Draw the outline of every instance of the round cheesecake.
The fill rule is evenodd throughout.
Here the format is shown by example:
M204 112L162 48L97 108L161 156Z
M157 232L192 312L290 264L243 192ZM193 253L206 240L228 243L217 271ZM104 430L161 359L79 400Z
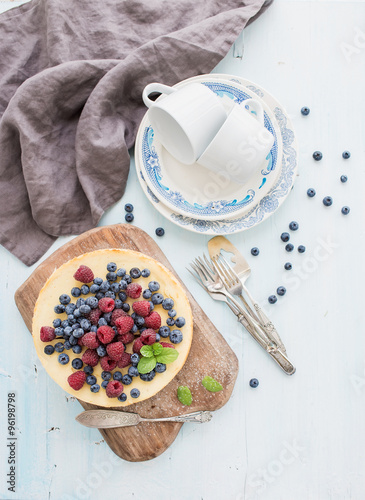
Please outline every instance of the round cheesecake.
M122 407L145 400L153 396L161 390L173 379L183 366L187 358L191 346L193 330L193 321L191 309L186 293L174 275L164 266L157 261L139 252L117 249L103 249L81 255L65 263L54 271L41 290L34 309L32 329L33 339L37 353L44 367L53 380L71 395L85 402L105 407ZM162 373L156 373L152 381L144 381L138 376L132 377L132 384L123 386L123 392L128 398L123 402L114 397L108 397L105 389L100 385L103 381L101 375L103 371L99 362L93 369L93 373L100 388L99 392L92 392L89 385L85 382L81 389L77 390L72 389L68 382L68 376L77 371L82 371L85 365L79 370L73 369L72 364L73 359L82 357L87 348L83 345L81 353L75 354L72 349L64 350L62 354L67 354L70 361L62 365L58 359L60 353L55 351L50 356L44 352L45 346L65 342L65 338L60 337L45 343L40 340L40 331L43 326L52 327L54 319L58 318L62 321L68 318L66 312L57 315L54 309L59 303L59 298L63 293L71 296L71 303L76 303L77 299L71 295L71 291L75 286L80 288L82 284L73 277L75 273L81 265L89 267L92 271L94 276L106 280L107 266L110 262L116 263L117 268L125 268L128 274L131 268L148 269L151 273L145 278L132 279L132 283L139 283L144 291L148 288L150 281L156 281L160 286L158 292L165 298L171 298L174 302L173 309L177 312L176 317L183 317L186 321L182 327L172 326L171 330L178 329L182 334L182 341L174 344L168 336L159 340L171 344L178 352L177 360L166 364L166 370ZM159 304L153 308L161 317L161 325L166 327L166 321L169 317L168 312ZM138 298L128 298L125 302L130 305L129 315L133 314L132 304L136 301L144 300L142 295ZM118 371L124 375L128 373L130 365L124 368L115 368L111 373ZM133 342L125 345L125 352L133 353ZM135 398L130 397L132 389L137 389L134 394L139 392L139 396ZM89 293L80 297L85 299L96 295ZM140 332L136 331L135 340L139 337ZM118 277L117 284L122 279Z

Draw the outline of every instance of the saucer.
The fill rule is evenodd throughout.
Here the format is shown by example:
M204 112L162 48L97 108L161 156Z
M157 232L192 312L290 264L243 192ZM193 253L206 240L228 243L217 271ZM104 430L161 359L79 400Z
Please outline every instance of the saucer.
M246 213L238 217L226 217L215 221L199 218L184 216L171 209L155 195L147 184L141 170L136 168L139 181L144 192L151 203L162 215L175 224L190 231L209 235L224 234L233 234L255 226L270 217L282 204L290 192L293 186L297 170L298 160L298 148L292 124L286 112L278 101L263 88L249 81L233 76L221 74L212 74L193 77L183 82L206 81L208 75L212 81L234 83L248 92L250 91L262 99L273 115L279 130L278 141L282 141L283 149L282 161L278 166L277 178L274 185L266 195L260 198L254 206L249 207Z
M162 145L157 134L152 128L147 112L141 123L136 141L135 153L136 168L142 171L146 182L155 196L173 211L182 215L207 220L219 220L223 218L241 215L268 193L273 186L277 177L278 168L282 155L282 144L280 131L273 114L265 102L261 102L264 109L264 120L265 126L274 137L274 144L264 163L245 184L239 184L228 180L226 174L213 172L196 163L192 165L184 165L174 158ZM258 99L254 92L234 82L223 79L211 78L211 75L204 75L199 81L216 93L228 111L232 105L232 101L240 106L245 106L248 112L255 113L245 101L251 98ZM186 86L186 81L178 83L176 87Z

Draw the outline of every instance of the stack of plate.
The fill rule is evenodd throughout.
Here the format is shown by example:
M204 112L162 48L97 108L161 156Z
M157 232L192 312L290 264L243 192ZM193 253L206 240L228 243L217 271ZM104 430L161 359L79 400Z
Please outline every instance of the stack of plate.
M135 153L135 162L139 181L145 194L158 211L172 222L191 231L208 234L232 234L254 226L266 219L280 206L291 190L295 179L298 155L295 137L292 125L284 109L274 98L263 89L249 81L228 75L218 74L210 74L191 78L181 82L175 86L180 87L193 82L198 82L205 85L217 94L228 108L232 100L243 107L246 99L253 98L260 101L264 109L265 127L273 134L275 141L271 151L261 169L244 185L237 184L228 180L225 175L212 172L197 164L188 166L180 163L164 149L152 127L147 112L141 123L136 140Z

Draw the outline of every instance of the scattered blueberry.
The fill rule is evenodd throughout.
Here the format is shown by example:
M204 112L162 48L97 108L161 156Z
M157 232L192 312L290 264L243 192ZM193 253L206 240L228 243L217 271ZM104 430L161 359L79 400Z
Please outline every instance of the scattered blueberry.
M305 106L301 108L301 113L304 117L305 116L309 115L310 111L311 110L307 107Z
M126 280L125 279L121 279L119 283L120 287L121 290L125 290L127 288L128 284Z
M64 332L63 336L67 338L71 335L73 331L71 326L68 326L70 327L66 327L64 330Z
M123 302L125 302L127 299L127 295L124 291L120 291L118 294L119 299Z
M79 358L74 358L72 361L72 367L77 370L82 368L83 364L82 360Z
M342 157L345 159L349 159L351 155L351 153L350 152L346 150L346 152L345 150L342 154Z
M58 328L55 328L54 332L56 337L64 336L63 335L64 333L64 329L60 327L56 327Z
M161 304L162 303L164 299L162 294L158 293L154 293L151 298L152 303L155 305Z
M168 326L161 326L159 330L159 333L161 337L165 338L169 337L170 333L170 328L169 330Z
M146 268L147 269L143 269L141 273L142 277L146 278L150 276L150 270Z
M152 292L148 289L147 289L143 291L143 295L142 293L144 299L150 299L152 295Z
M145 320L144 318L140 316L136 316L134 320L135 324L139 330L140 329L145 325Z
M88 297L85 302L85 305L89 306L92 309L96 309L98 306L98 299L95 297Z
M161 227L158 227L155 231L156 235L160 237L161 237L165 234L165 230Z
M298 252L300 253L304 253L306 249L307 248L303 245L299 245L298 248Z
M70 337L70 339L69 339L71 344L73 345L71 341L71 337L73 336L76 340L77 339L81 338L84 334L85 333L83 329L81 328L79 328L75 330L74 329L73 333ZM76 343L74 344L77 344L77 340Z
M149 281L148 287L151 292L155 292L159 290L160 286L160 284L156 281L151 281L150 283Z
M109 263L108 263L106 267L107 267L107 271L110 272L115 272L117 271L117 267L116 263L112 262L111 262Z
M73 287L71 291L71 295L74 297L79 297L81 294L81 292L80 288L76 287Z
M280 237L282 238L280 239L284 242L288 242L290 238L290 237L289 233L285 232L283 232Z
M130 375L126 374L124 375L123 375L122 379L122 383L125 385L130 385L132 382L132 377Z
M130 308L130 305L127 303L123 303L122 310L125 312L129 312Z
M341 210L342 214L346 215L349 214L350 210L351 209L347 206L343 206Z
M120 292L120 284L115 282L111 284L111 286L110 290L115 293L115 294Z
M96 293L95 296L99 301L100 299L105 297L105 294L104 293L99 291L99 292Z
M134 398L138 398L140 396L140 392L137 388L133 388L130 392L131 397Z
M277 289L277 293L280 297L281 296L285 295L286 291L286 288L283 286L279 286Z
M309 188L307 191L308 198L309 197L314 197L316 194L316 192L314 188Z
M251 250L251 254L254 256L258 256L260 252L259 249L260 248L254 247Z
M135 334L136 332L137 334L138 327L134 324L132 327L131 331L130 329L131 333Z
M299 224L295 221L291 221L289 225L289 229L292 231L294 231L298 230L299 226Z
M53 327L56 328L60 327L61 325L61 319L57 318L54 320L53 321Z
M315 151L313 154L313 156L314 160L319 161L323 158L323 154L319 151Z
M64 329L69 327L71 326L68 320L63 320L61 324L62 328L64 328Z
M139 371L138 371L137 367L133 366L130 366L128 369L128 375L132 377L135 377L139 375Z
M150 307L150 311L151 313L154 309L155 305L150 301L149 300Z
M140 374L141 381L142 380L147 382L152 381L155 376L155 371L153 370L145 374Z
M178 328L182 328L185 324L186 323L185 318L181 317L179 317L175 320L175 324Z
M156 342L159 342L161 338L161 337L159 333L156 333Z
M252 378L254 379L251 379L249 383L250 387L254 388L258 387L259 383L259 382L256 378Z
M71 345L72 346L77 345L78 343L78 338L75 337L73 333L69 338L68 341ZM83 333L83 330L82 331Z
M107 371L103 371L101 374L102 379L108 381L110 380L112 376L111 372Z
M99 346L98 346L96 350L99 357L104 357L107 353L105 346L101 345Z
M66 294L62 294L59 298L59 300L61 304L65 305L69 304L71 300L70 296Z
M104 293L110 290L110 283L107 281L103 281L101 285L100 286L100 292L103 292Z
M98 328L96 325L92 325L90 329L90 332L96 333Z
M66 314L68 315L72 314L75 309L76 309L76 305L73 303L71 303L67 305L65 309Z
M91 385L90 389L91 391L91 392L95 393L99 392L100 388L100 385L95 383L96 384Z
M168 311L168 316L172 318L174 318L177 314L176 310L172 309Z
M89 293L89 289L90 290L88 285L85 284L81 286L81 292L83 295L87 295Z
M107 321L103 318L101 317L98 321L98 326L107 326Z
M288 252L289 252L293 251L294 247L294 245L290 243L289 243L285 246L285 250Z
M170 328L170 326L174 326L175 324L175 320L173 318L169 317L166 319L166 323Z
M85 331L90 331L91 326L91 322L85 318L83 318L82 320L81 318L80 324L81 328Z
M44 348L44 352L45 354L50 355L54 353L55 349L53 345L46 345Z
M166 364L161 363L157 362L155 367L155 371L158 373L163 373L166 369Z
M99 285L94 284L90 286L90 292L94 294L95 294L99 291L100 287Z
M128 282L126 283L129 284L132 282L132 279L130 275L128 274L127 273L124 277L124 281Z
M93 367L89 365L86 365L83 370L87 375L91 375L93 372Z
M99 277L95 277L97 278L94 278L93 283L100 286L103 282L103 279Z
M104 380L101 384L101 387L105 389L106 389L107 385L108 385L108 381Z
M349 178L345 175L341 175L340 179L342 183L346 183L348 179Z
M120 371L116 371L115 373L114 371L113 378L114 380L121 381L122 379L122 373Z
M121 393L118 397L117 399L121 402L125 402L127 399L127 395L125 393Z
M129 273L132 278L133 279L137 279L141 276L141 272L139 268L132 268Z
M275 295L271 295L270 297L269 295L268 302L271 304L273 304L277 302L277 297Z
M59 363L63 365L67 364L69 361L69 356L67 354L63 353L61 354L59 354L58 359Z
M110 282L115 282L117 279L117 274L114 272L108 272L106 276L106 279Z
M139 357L138 353L133 353L131 356L131 362L133 365L137 365L140 359L140 355Z
M173 299L169 298L165 298L162 303L162 305L163 309L167 310L171 310L173 308L174 304L174 303Z
M80 345L76 344L77 345L72 346L72 351L76 354L80 354L82 350L82 347Z
M326 206L331 206L333 202L333 201L332 197L328 196L327 195L324 199L323 197L323 204Z
M86 301L84 298L80 297L76 302L77 309L78 309L83 305L87 302ZM75 308L75 310L74 313L76 310Z
M126 222L130 223L131 222L134 220L134 215L131 213L126 213L125 218Z
M54 345L54 350L59 353L63 352L64 350L64 344L61 342L59 342Z
M175 344L176 344L180 343L183 339L183 335L181 331L179 330L172 330L170 334L170 341Z
M88 375L86 379L86 383L89 385L91 385L95 384L97 380L95 376L93 375Z
M128 203L127 203L124 208L125 208L125 211L129 213L131 213L132 212L134 208L132 204Z
M57 314L61 314L65 312L65 306L63 304L59 304L54 307L54 312Z

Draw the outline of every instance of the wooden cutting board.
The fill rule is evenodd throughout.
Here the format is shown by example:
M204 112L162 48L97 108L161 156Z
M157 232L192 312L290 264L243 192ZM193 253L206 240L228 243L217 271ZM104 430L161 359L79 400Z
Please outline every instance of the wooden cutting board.
M143 417L155 418L186 413L201 410L217 410L227 402L233 389L238 372L238 361L234 353L185 287L188 295L194 316L193 339L190 352L185 365L174 379L162 390L150 399L128 406L124 411L137 412ZM176 275L171 265L153 239L140 229L132 225L120 224L90 230L75 238L57 250L39 266L16 292L15 299L17 306L30 332L35 303L41 289L54 270L67 261L86 252L107 248L119 248L139 251L159 261ZM100 430L103 437L112 450L121 458L131 461L144 461L158 456L171 445L183 424L172 422L162 422L160 423L143 423L133 427ZM193 404L189 407L182 406L176 396L178 385L189 385L193 395ZM210 393L202 386L201 381L207 374L222 383L224 390L217 393ZM98 409L98 406L79 401L84 409Z

